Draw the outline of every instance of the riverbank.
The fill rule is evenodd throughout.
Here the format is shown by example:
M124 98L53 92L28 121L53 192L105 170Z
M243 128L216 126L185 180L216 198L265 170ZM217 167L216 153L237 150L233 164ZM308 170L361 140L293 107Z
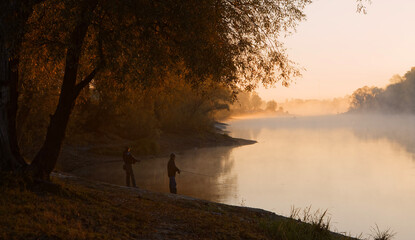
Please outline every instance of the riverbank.
M126 146L130 146L135 157L141 160L146 160L158 157L167 157L171 152L180 153L188 150L201 148L227 146L239 146L253 144L257 141L229 137L225 130L227 124L217 123L215 132L193 133L164 133L155 138L149 139L126 139L114 134L88 134L81 136L76 136L66 141L62 149L57 165L56 169L63 172L71 172L77 169L88 166L112 162L122 162L122 153Z
M51 180L55 185L26 190L19 182L3 180L0 186L0 239L283 239L351 239L344 236L327 231L322 224L308 224L280 216L265 210L233 206L201 200L179 195L156 193L140 189L124 187L88 180L65 174L54 173Z

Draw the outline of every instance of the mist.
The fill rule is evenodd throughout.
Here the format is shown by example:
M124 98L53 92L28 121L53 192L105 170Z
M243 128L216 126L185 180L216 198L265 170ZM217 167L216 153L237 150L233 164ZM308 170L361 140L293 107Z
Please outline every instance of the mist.
M265 118L274 117L307 116L330 115L343 113L348 111L350 107L350 96L346 96L332 99L295 99L287 100L284 102L278 102L274 100L266 101L264 100L255 92L242 92L238 93L236 101L230 105L229 110L219 112L216 116L219 120L230 118L242 119L249 118Z
M341 231L347 229L355 234L367 234L374 221L382 228L390 228L399 234L399 239L408 240L413 239L413 228L405 223L412 222L409 212L415 211L413 200L415 196L415 145L415 114L387 114L373 113L357 114L345 113L336 115L318 116L300 116L248 119L230 121L230 130L234 137L250 138L256 140L257 144L234 151L235 161L240 187L240 195L244 196L248 205L265 207L272 210L283 211L293 206L305 208L311 204L314 208L329 209L335 227ZM250 182L255 182L255 187L249 187ZM248 193L254 191L257 195ZM355 221L358 215L359 221Z
M281 104L285 110L294 115L303 116L329 115L337 114L347 112L349 108L350 102L350 96L346 96L338 98L330 99L295 99L287 100Z
M239 95L239 100L231 106L231 111L230 115L234 116L256 118L256 117L283 116L308 116L331 115L346 113L363 114L415 114L415 67L402 76L398 75L394 75L390 80L390 84L382 88L365 86L356 90L349 96L340 97L331 99L292 99L277 103L276 101L265 102L259 97L257 93L244 93Z

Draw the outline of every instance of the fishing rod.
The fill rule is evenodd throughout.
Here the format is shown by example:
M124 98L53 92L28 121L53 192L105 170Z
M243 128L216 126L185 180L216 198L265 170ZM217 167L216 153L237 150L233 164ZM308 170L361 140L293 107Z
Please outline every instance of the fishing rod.
M216 177L214 176L205 174L197 173L189 171L183 170L179 170L182 172L190 173L191 174L203 176L208 177Z
M193 172L184 170L179 170L182 172L190 173L191 174L203 176L213 178L216 176L204 174L198 173ZM234 185L235 184L231 184L222 182L218 182L214 184L217 185L228 186L233 187Z

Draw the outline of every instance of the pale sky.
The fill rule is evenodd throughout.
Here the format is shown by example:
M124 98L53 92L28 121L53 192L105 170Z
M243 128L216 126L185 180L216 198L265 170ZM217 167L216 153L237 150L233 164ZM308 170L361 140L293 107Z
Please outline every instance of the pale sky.
M283 88L279 82L275 88L266 90L261 87L257 90L260 96L266 100L274 99L280 102L291 98L314 99L325 99L344 96L365 85L383 87L388 84L391 77L396 74L402 75L415 66L415 0L372 0L372 4L368 6L368 14L356 13L356 0L316 0L304 10L308 19L300 23L296 32L284 40L290 58L304 68L303 77L299 79L288 88Z

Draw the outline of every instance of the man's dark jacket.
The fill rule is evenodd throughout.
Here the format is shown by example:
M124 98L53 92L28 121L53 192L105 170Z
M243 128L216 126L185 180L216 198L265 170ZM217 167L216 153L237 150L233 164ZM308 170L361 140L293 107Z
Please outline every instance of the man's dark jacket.
M176 176L176 172L181 171L176 167L175 162L174 160L170 159L168 163L168 176L170 177L174 177Z
M126 165L130 165L134 164L137 160L132 156L131 152L125 151L123 153L123 158L124 162Z

